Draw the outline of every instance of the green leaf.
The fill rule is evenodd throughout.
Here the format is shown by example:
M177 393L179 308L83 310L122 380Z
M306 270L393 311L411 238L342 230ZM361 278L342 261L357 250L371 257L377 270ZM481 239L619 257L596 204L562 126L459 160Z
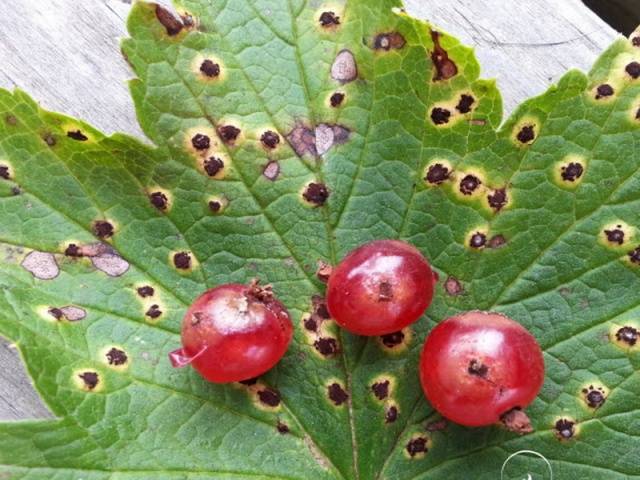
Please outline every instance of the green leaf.
M455 39L401 13L395 0L332 2L183 0L181 21L153 4L134 4L123 50L138 77L130 83L140 123L153 148L123 135L106 136L80 121L42 110L25 93L0 91L0 187L0 332L17 343L36 387L58 420L0 424L0 473L14 479L357 479L498 478L508 455L523 450L537 451L550 461L556 478L640 478L639 341L631 345L632 328L640 328L640 233L640 81L632 79L640 48L621 38L600 59L589 76L572 70L544 95L526 102L502 124L500 95L493 81L481 80L475 55ZM536 432L520 438L499 427L470 429L444 424L423 398L415 370L422 340L434 324L452 314L469 309L499 310L518 320L535 335L545 350L546 384L529 410ZM418 246L432 261L440 276L436 300L422 320L402 333L402 343L354 337L325 321L319 334L305 329L304 320L324 286L315 276L318 261L335 263L349 250L373 238L402 238ZM279 365L253 385L218 386L204 382L192 369L172 370L166 354L178 346L181 317L191 301L208 286L257 278L272 285L295 319L295 341ZM546 463L525 454L507 464L505 479L545 473ZM329 201L317 207L302 199L309 182L328 186ZM202 164L211 155L223 160L224 168L211 178ZM604 390L605 404L591 409L586 396L590 388ZM208 135L211 150L205 155L191 145L197 133ZM373 383L390 380L390 394L380 401L371 390ZM267 130L278 134L279 142L273 150L260 141ZM175 267L174 256L182 251L189 255L189 269ZM347 402L331 401L328 386L347 392ZM425 439L426 453L407 448L414 439ZM325 355L331 338L340 347L337 353ZM137 292L144 285L154 288L151 297Z

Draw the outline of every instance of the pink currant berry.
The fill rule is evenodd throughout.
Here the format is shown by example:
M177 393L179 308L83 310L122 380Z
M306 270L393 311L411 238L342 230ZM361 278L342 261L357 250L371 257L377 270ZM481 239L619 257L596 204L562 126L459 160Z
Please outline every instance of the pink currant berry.
M195 300L185 315L182 327L182 348L170 353L170 360L175 368L190 364L208 381L219 383L239 381L257 377L272 368L284 356L292 336L293 329L287 309L273 296L270 286L260 287L257 282L252 282L249 286L238 284L227 284L208 290Z
M398 331L417 320L431 303L434 287L435 277L426 259L416 248L404 242L392 240L381 240L366 244L349 253L332 272L327 286L327 305L332 318L340 325L352 333L363 335L383 335Z
M473 311L449 318L437 325L428 336L424 345L420 361L420 376L425 395L434 408L447 418L457 423L468 426L485 426L501 421L510 429L519 433L527 433L532 430L529 420L522 410L534 400L544 382L544 363L541 349L533 336L518 323L501 314Z

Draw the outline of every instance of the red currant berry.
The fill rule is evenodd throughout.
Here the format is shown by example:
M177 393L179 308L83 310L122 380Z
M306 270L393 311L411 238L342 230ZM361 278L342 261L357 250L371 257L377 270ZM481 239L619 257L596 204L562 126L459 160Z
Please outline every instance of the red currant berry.
M404 242L392 240L381 240L366 244L349 253L332 272L327 286L327 306L333 319L344 328L353 333L363 335L383 335L398 331L417 320L431 303L435 281L435 277L427 261L416 248Z
M179 367L191 364L206 380L217 383L234 382L256 377L271 369L283 356L292 337L293 327L287 310L274 296L269 286L261 287L254 281L250 286L239 284L229 284L210 289L197 298L188 310L184 318L182 328L182 348L168 354L174 367Z
M501 314L473 311L449 318L437 325L428 336L424 345L420 361L421 382L426 396L434 408L447 418L457 423L468 426L485 426L501 421L510 429L519 433L527 433L532 430L530 423L522 410L532 402L541 388L544 378L544 363L541 350L534 337L518 323Z

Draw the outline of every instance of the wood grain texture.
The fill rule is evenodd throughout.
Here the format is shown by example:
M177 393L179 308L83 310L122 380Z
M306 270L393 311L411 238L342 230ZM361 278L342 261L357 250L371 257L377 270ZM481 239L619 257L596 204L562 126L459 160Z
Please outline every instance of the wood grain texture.
M130 6L127 0L3 0L0 5L0 87L19 87L38 99L44 107L84 119L105 132L125 132L144 138L137 124L126 82L133 74L120 54L119 39L126 35L125 20ZM450 0L444 1L406 0L407 12L430 21L460 38L464 43L475 46L485 77L495 77L503 94L507 113L525 99L542 92L570 68L589 69L595 59L617 34L582 4L580 0L522 0L515 2L500 0ZM5 343L0 346L0 419L42 418L50 415L33 390L16 351Z

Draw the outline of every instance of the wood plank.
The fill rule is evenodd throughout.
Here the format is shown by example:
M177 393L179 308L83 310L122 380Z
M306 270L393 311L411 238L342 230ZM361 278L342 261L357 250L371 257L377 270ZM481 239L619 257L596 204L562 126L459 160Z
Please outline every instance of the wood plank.
M126 35L125 22L130 0L94 0L87 2L72 0L13 0L0 3L0 86L7 88L20 87L41 101L44 107L84 119L106 132L122 131L144 138L136 122L126 83L133 73L120 54L118 39ZM440 2L427 2L423 0L406 0L407 12L430 21L475 47L486 77L496 77L504 95L506 111L510 111L524 99L542 92L570 68L588 69L596 58L617 34L578 0L522 0L515 2L500 0L451 0ZM33 390L16 351L4 344L0 347L0 419L42 418L50 415Z

